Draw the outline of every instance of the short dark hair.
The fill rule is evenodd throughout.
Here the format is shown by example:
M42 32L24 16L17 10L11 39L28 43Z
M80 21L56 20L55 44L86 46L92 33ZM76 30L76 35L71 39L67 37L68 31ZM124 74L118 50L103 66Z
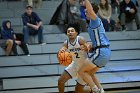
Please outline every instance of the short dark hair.
M30 8L34 8L30 5L28 5L27 4L26 9Z
M68 28L73 27L78 34L79 36L80 32L80 24L76 22L77 23L71 23L67 25L65 32L66 35L67 33Z
M99 9L98 5L94 3L91 3L92 6L95 13L97 14Z

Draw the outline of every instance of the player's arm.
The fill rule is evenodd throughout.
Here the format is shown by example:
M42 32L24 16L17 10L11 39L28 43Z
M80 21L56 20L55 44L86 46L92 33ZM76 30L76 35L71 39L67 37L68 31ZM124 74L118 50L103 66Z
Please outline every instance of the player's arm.
M91 44L86 41L83 37L80 37L80 38L79 42L81 46L81 50L83 50L89 52L92 46Z
M90 0L84 0L85 2L85 4L87 11L88 14L91 19L96 20L96 15L90 2L88 1Z
M66 40L63 44L62 48L58 51L61 52L62 52L66 51L66 50L68 46L67 47L67 42Z
M65 52L67 48L67 43L66 40L63 44L63 45L60 49L57 54L57 58L59 53L60 52Z

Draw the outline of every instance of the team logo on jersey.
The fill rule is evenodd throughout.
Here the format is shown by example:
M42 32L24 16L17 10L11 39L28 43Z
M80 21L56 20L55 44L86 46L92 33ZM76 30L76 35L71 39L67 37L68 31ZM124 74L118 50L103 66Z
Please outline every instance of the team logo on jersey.
M75 48L73 49L69 49L71 53L72 52L77 52L81 50L80 48Z

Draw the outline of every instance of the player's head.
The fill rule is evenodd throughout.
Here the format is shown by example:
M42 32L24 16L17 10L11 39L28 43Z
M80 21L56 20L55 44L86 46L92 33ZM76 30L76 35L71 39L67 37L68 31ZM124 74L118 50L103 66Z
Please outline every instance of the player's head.
M65 34L70 38L74 38L78 35L80 34L80 25L77 23L71 23L73 24L69 24L66 29Z
M96 15L98 12L99 8L97 4L93 3L91 3L92 6L95 13Z

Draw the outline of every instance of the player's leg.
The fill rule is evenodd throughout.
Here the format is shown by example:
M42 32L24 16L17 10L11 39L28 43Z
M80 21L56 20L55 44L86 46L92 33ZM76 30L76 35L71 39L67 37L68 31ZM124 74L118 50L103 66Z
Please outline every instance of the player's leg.
M77 76L77 67L79 67L74 64L76 64L73 60L72 62L69 66L65 68L65 70L60 77L58 81L58 85L59 93L64 93L64 91L65 83L70 79Z
M88 87L86 83L80 75L78 73L77 78L76 83L77 81L77 83L75 87L75 93L90 93L91 91L90 87L89 86Z
M90 93L91 91L91 90L89 86L83 85L77 82L76 86L75 87L75 93Z
M94 69L91 70L94 70L90 72L93 72L92 77L92 78L94 82L100 90L100 93L104 93L104 92L103 88L98 80L95 75L95 74L99 69L100 68L104 67L106 65L110 58L111 53L110 49L106 48L103 48L99 50L103 52L100 52L100 56L96 57L93 56L90 60L93 62L91 63L97 64L95 65L99 66ZM94 60L95 59L97 60Z
M75 93L85 93L83 91L84 87L85 86L78 83L76 83L75 89Z
M95 84L92 79L91 75L88 74L87 72L88 72L95 68L97 66L95 65L87 59L86 61L88 62L85 62L85 63L80 69L78 72L78 73L85 82L89 85L93 92L94 91L99 91L97 87L96 88Z
M100 68L96 67L95 68L88 72L88 74L90 74L93 80L93 81L97 87L101 90L103 89L103 88L99 81L95 75L95 74L99 69Z
M101 84L95 75L93 73L92 78L96 86L100 89L100 93L105 93L103 88Z
M59 93L64 93L65 85L66 82L70 79L71 79L71 77L65 70L61 75L59 79L58 80L58 87Z
M90 93L91 89L89 89L89 87L84 85L86 85L86 84L78 75L77 83L75 89L75 93ZM95 75L95 74L99 69L100 68L96 67L87 73L90 75L91 75L92 79L93 79L93 81L98 88L99 88L101 93L104 93L103 87L102 86Z
M85 85L86 85L85 80L84 82L80 75L77 75L77 80L76 81L77 83L75 87L75 93L88 93L90 92L86 92L84 89Z

